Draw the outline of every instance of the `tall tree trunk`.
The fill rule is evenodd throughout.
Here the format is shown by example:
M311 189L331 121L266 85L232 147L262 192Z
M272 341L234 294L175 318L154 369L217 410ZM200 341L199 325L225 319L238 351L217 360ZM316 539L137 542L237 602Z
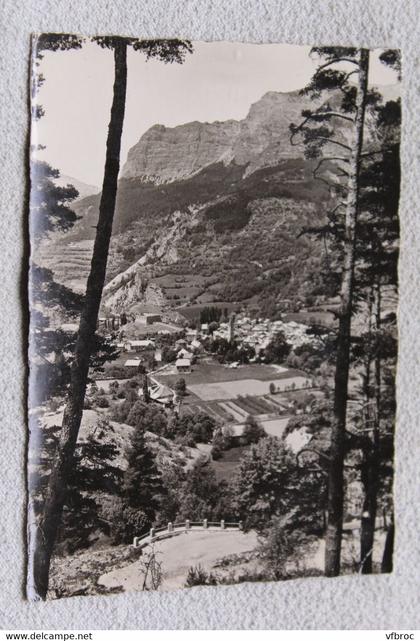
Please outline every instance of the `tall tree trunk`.
M340 572L340 560L341 554L344 494L343 485L343 474L345 451L345 435L350 357L350 344L355 252L356 229L359 199L359 180L363 139L369 64L369 50L360 49L358 55L359 60L358 87L356 99L356 112L354 128L354 136L349 166L348 191L345 224L343 270L340 297L339 324L336 362L333 418L331 434L330 462L328 484L328 519L326 537L325 562L325 576L337 576Z
M83 309L81 315L71 372L71 378L60 436L50 476L42 514L34 534L33 549L33 557L30 561L28 585L27 590L29 598L45 598L47 593L51 557L61 517L66 494L68 477L72 467L75 448L82 417L91 354L93 348L99 310L104 282L115 207L120 159L120 150L125 108L127 76L127 44L122 40L116 43L114 47L115 77L113 91L113 99L107 140L105 168L98 223Z
M362 574L368 574L372 573L372 561L375 527L377 511L377 502L379 471L379 443L381 406L381 362L380 355L378 352L375 357L375 407L374 416L369 418L373 419L372 440L367 459L367 470L365 482L365 496L361 524L361 564L360 569ZM378 333L381 325L381 292L380 277L378 277L375 287L376 292L375 311L375 326Z
M392 572L393 568L393 559L394 539L395 529L393 517L387 532L381 566L381 573L388 573Z
M374 441L367 456L366 467L366 477L364 482L365 488L365 494L362 511L360 541L360 570L362 574L368 574L372 573L372 561L377 505L377 487L378 483L377 462L377 448Z

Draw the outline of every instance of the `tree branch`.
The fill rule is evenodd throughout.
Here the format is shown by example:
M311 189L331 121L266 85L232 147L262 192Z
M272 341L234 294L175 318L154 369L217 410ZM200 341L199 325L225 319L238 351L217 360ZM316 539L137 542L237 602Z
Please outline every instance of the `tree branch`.
M357 66L358 66L358 62L350 58L346 58L342 57L344 58L335 58L317 68L316 73L315 71L315 76L324 69L327 68L332 65L335 64L343 62L348 62Z
M306 452L310 452L314 453L320 457L321 458L323 458L329 462L330 461L330 457L324 453L308 446L300 450L297 455L297 459L298 459L300 455Z
M326 184L332 185L329 183L323 178L318 175L317 173L323 163L329 161L338 161L349 162L348 159L340 157L322 157L319 161L317 165L312 172L314 179L322 180L322 181L328 183ZM339 168L343 173L341 174L348 177L348 173L346 172L341 168Z
M325 140L330 143L335 144L347 150L347 151L351 151L351 147L345 144L330 138L323 136L317 136L316 139L321 140Z
M319 112L315 112L311 118L315 119L318 117L322 118L324 116L328 118L332 117L336 117L341 118L354 124L354 119L350 116L331 111L327 112L323 112L321 111Z
M334 208L334 209L328 211L327 214L332 215L330 216L334 215L337 210L341 207L346 207L347 205L347 203L343 202L339 202Z
M299 233L298 232L297 238L299 238L304 235L307 234L313 234L326 235L324 234L328 232L329 226L327 225L323 225L325 226L315 227L303 227Z

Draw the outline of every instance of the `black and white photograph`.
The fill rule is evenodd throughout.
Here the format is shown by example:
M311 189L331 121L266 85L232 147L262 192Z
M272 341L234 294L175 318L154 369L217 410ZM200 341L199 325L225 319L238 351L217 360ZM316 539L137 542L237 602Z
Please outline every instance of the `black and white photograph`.
M137 39L133 37L43 33L32 36L29 224L30 228L29 323L27 570L26 595L31 600L179 589L350 575L392 573L395 529L393 496L396 368L398 353L398 292L401 90L400 50L329 46Z

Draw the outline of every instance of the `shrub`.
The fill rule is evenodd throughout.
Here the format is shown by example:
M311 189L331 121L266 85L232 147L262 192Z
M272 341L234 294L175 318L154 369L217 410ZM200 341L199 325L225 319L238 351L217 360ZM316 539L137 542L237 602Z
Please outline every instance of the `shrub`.
M213 435L211 455L213 460L217 460L221 458L223 454L223 450L225 449L225 441L224 437L220 431L218 431Z
M177 396L182 397L185 395L186 391L186 382L184 378L181 378L175 383L174 388L177 395Z
M299 560L305 557L304 550L306 546L313 538L306 535L302 532L296 531L288 531L284 526L284 522L281 518L273 517L268 528L264 531L260 540L259 553L263 566L270 577L276 580L283 580L296 575L296 570L300 566ZM298 572L297 576L301 576Z
M262 438L267 435L266 434L264 429L253 416L249 415L246 420L242 437L243 437L247 444L256 443Z
M287 342L285 336L283 332L277 332L265 349L265 359L267 363L281 363L285 361L291 350L291 346Z
M238 518L244 521L244 529L264 530L272 517L280 517L287 520L287 526L307 532L317 532L322 522L325 505L325 479L323 475L311 473L297 463L295 456L278 437L268 436L251 446L249 450L241 459L232 482L232 492L234 497Z
M200 564L196 566L192 566L189 568L185 584L185 587L191 587L203 585L206 586L213 585L217 585L218 581L216 575L206 571Z
M125 367L119 366L114 365L106 369L106 375L113 378L119 379L123 379L127 378L128 371Z
M211 455L213 460L218 460L223 457L223 452L219 445L213 445L212 449L211 450Z
M110 406L109 401L106 396L98 395L94 401L94 402L98 408L107 408Z
M179 435L175 438L175 442L181 446L184 447L189 447L193 448L196 446L196 442L192 434L188 433L183 435Z
M110 418L115 421L121 423L127 423L127 418L133 405L139 400L136 394L136 400L125 400L121 403L115 403L111 411Z
M127 543L131 543L134 537L139 536L146 533L151 526L151 522L144 512L139 509L121 505L115 510L111 516L111 533L112 539L115 544Z
M109 388L111 393L115 394L118 392L119 388L119 382L116 380L115 380L111 382Z
M146 403L138 398L136 393L136 401L132 405L126 418L126 423L132 426L136 426L139 425L144 417L147 407Z

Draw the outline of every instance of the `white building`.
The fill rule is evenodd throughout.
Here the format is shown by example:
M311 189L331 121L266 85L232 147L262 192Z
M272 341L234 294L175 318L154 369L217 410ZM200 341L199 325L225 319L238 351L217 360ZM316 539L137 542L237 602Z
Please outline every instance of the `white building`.
M180 373L182 372L185 373L190 373L191 371L191 360L186 358L178 358L175 363L177 371Z
M141 351L154 347L154 343L153 341L149 339L144 339L146 340L129 340L128 344L130 351L140 352Z
M129 369L134 369L137 371L139 367L141 364L141 359L137 359L129 359L124 363L124 367L131 368Z

